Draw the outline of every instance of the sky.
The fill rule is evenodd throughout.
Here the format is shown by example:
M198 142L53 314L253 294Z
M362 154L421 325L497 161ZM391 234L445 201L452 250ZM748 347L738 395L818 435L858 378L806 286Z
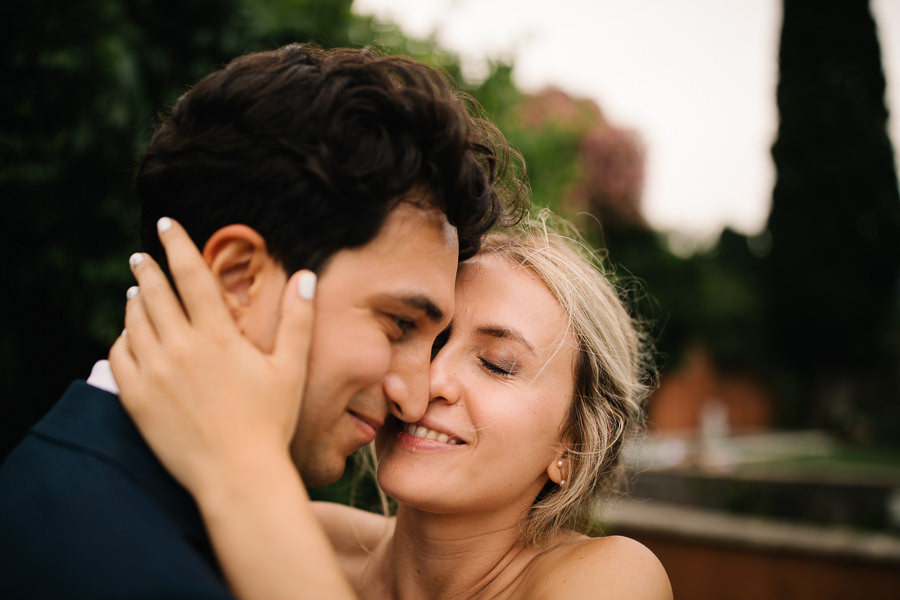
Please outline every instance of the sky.
M714 238L725 225L749 234L761 232L768 214L775 175L770 149L776 135L778 118L775 96L781 15L780 0L401 0L355 0L353 11L396 23L410 36L423 37L434 34L440 46L459 53L467 73L478 76L489 58L513 60L515 81L524 91L536 91L548 85L556 85L572 95L594 99L613 123L638 131L645 145L647 156L643 210L650 223L659 229L698 240ZM892 139L900 142L900 0L872 0L871 6L878 24L890 112L898 116L889 123Z

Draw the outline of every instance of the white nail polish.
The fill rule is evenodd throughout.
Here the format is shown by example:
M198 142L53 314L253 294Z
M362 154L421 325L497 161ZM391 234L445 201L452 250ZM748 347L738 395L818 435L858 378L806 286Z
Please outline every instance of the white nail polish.
M312 300L315 295L317 280L317 276L313 273L308 271L301 274L298 281L298 291L301 298L308 300Z
M145 259L143 253L133 253L129 259L129 263L132 269L135 268L142 263Z
M132 299L138 295L139 291L139 290L138 286L132 286L127 289L126 293L126 297L128 300Z
M157 223L158 232L163 233L171 228L172 224L172 220L167 217L161 217Z

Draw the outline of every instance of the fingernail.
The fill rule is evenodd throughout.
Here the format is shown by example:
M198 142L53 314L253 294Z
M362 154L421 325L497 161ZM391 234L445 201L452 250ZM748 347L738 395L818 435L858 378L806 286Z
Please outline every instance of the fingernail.
M308 300L312 300L315 295L317 280L316 274L310 271L305 271L300 276L298 282L298 291L301 298Z
M127 289L126 294L126 299L130 300L137 296L139 292L139 287L137 286L132 286Z
M136 268L139 265L146 259L142 253L133 253L129 259L129 263L132 269Z
M167 217L161 217L157 223L158 233L164 233L172 227L172 220Z

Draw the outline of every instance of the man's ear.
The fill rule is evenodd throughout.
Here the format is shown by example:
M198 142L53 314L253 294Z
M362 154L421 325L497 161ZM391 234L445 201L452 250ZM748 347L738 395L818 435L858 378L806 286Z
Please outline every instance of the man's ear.
M232 224L221 228L214 232L204 245L202 254L219 284L226 304L236 320L240 320L242 314L252 309L255 304L268 301L274 292L276 298L280 298L286 278L284 271L268 252L265 241L260 234L250 227L242 224Z

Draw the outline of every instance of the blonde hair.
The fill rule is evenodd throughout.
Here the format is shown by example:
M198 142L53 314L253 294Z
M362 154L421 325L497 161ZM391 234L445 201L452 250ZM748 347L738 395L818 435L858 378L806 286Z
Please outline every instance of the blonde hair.
M513 229L490 234L484 239L479 255L497 255L527 269L543 282L563 309L577 344L574 391L570 410L560 432L561 445L566 455L565 486L548 481L530 509L522 525L522 534L526 541L538 545L545 545L561 527L585 531L590 523L590 509L597 495L610 487L617 480L620 450L627 436L643 427L642 404L650 388L649 364L643 336L623 304L599 255L588 247L571 225L545 210L536 216L526 219Z

